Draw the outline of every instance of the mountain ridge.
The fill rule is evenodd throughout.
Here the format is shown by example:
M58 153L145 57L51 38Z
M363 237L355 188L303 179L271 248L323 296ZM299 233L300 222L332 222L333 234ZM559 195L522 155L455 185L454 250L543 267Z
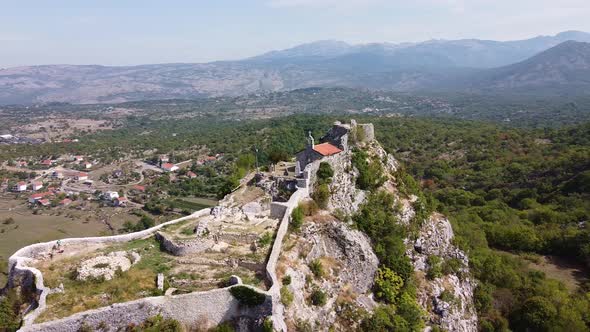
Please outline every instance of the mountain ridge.
M560 44L552 45L563 39L576 38L581 42L590 41L590 33L567 31L554 36L543 36L521 41L502 42L475 40L439 41L400 44L376 43L356 46L337 41L323 41L305 44L287 50L277 51L238 61L222 61L203 63L148 64L132 66L70 65L48 65L17 67L0 70L0 104L23 104L53 102L86 103L113 103L140 100L165 99L187 99L203 97L228 96L316 87L344 87L411 92L416 91L443 91L448 92L497 90L503 92L509 90L511 84L499 82L495 77L511 70L505 68L525 61ZM543 87L543 92L559 93L568 86L568 80L572 80L576 88L571 93L586 94L585 68L581 75L574 75L575 70L569 70L559 83L554 74ZM529 87L537 88L539 84L526 84L526 72L521 72L517 87L523 93ZM543 72L537 70L535 80L540 82ZM488 67L496 62L499 66ZM580 52L589 52L585 47Z

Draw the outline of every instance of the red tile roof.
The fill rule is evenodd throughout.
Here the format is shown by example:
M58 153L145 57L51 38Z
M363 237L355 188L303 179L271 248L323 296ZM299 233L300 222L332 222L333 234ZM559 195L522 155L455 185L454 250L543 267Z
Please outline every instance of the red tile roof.
M335 146L329 143L323 143L321 144L315 145L313 149L317 152L324 156L329 156L342 152L342 150Z
M67 198L66 198L59 202L62 205L66 205L71 203L73 201Z
M39 202L40 204L46 206L44 205L49 205L50 203L51 202L47 199L41 199L43 200L39 200Z
M145 186L140 185L136 185L135 184L134 189L141 191L145 191Z
M163 165L162 163L162 168L169 169L170 169L174 166L175 166L174 164L170 163L164 163Z

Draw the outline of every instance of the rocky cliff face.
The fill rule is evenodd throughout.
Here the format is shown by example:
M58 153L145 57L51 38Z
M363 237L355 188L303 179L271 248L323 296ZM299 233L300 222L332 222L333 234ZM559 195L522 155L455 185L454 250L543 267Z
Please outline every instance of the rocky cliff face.
M306 219L302 233L298 236L292 235L285 247L284 258L280 259L286 263L281 273L292 276L292 284L288 286L294 295L294 302L286 310L288 321L293 325L305 321L323 323L314 326L314 330L326 330L331 325L337 330L349 330L353 327L348 320L358 310L372 311L377 304L372 297L373 278L379 264L371 246L370 240L363 233L350 229L348 217L357 212L369 193L356 188L356 178L360 175L351 162L352 154L350 150L323 160L331 165L334 173L330 187L331 195L327 210ZM400 190L401 180L396 178L398 162L381 147L376 140L356 144L373 160L380 162L386 176L384 183L378 190L386 191L394 195L398 213L398 221L408 227L416 223L422 223L419 231L406 238L407 254L413 265L418 288L418 302L426 314L425 320L428 326L438 326L447 331L477 331L477 317L473 302L473 292L476 285L469 273L467 255L452 244L453 232L451 225L445 217L435 213L423 221L416 220L415 206L419 198ZM320 307L311 305L309 298L314 288L320 288L328 294L327 304ZM327 276L318 280L314 277L309 265L319 260L327 270Z
M476 286L475 280L470 277L468 266L468 256L451 243L454 236L450 221L440 214L434 214L423 224L418 237L414 242L408 240L409 246L407 253L411 259L414 266L419 283L418 292L418 299L423 308L433 308L428 311L429 320L439 325L447 331L477 331L477 316L473 301L473 292ZM441 268L441 274L432 273L432 269ZM437 262L432 257L439 257L441 261ZM427 277L430 271L431 277Z
M370 240L361 232L352 229L344 223L328 215L323 215L308 219L300 236L291 236L287 241L279 269L283 278L288 275L292 282L285 287L293 296L293 302L287 306L285 314L288 326L301 328L303 324L310 324L315 330L324 331L331 327L344 331L356 322L347 320L355 310L372 310L376 304L372 298L371 289L373 285L373 278L378 266L378 260L371 247ZM313 294L319 290L325 294L326 299L323 305L313 305ZM318 273L313 264L320 264L322 272Z

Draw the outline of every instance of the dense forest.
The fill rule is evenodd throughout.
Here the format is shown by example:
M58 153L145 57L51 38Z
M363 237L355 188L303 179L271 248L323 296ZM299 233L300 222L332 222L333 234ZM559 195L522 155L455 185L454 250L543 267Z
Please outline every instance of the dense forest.
M430 203L430 209L445 213L453 223L457 244L469 254L471 271L480 282L475 293L481 331L529 330L540 331L584 331L590 329L590 283L586 282L590 258L590 123L552 128L518 128L504 124L447 118L393 117L356 115L357 121L375 123L377 140L402 163L404 172L412 176ZM305 134L310 129L316 138L321 136L335 119L347 121L350 115L321 115L302 114L268 119L233 121L206 116L195 118L163 120L130 115L122 128L86 135L79 143L6 146L0 146L1 159L11 159L24 156L47 156L65 153L90 153L106 160L129 156L139 156L143 151L156 149L160 153L178 153L194 147L206 147L210 152L224 154L224 162L196 170L213 178L212 183L185 183L169 190L172 195L221 195L231 188L245 171L252 168L255 157L263 165L292 156L305 146ZM549 277L542 271L529 266L546 256L557 257L586 267L585 276L580 276L577 287L566 287L563 281ZM398 262L385 262L387 268L399 268ZM363 228L367 228L367 222L359 219L357 223ZM376 203L387 199L374 196Z

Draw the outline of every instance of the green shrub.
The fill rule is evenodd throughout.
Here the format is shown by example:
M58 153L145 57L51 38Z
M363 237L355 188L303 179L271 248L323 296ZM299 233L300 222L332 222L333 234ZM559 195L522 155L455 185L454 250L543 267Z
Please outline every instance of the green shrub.
M330 164L326 162L321 162L319 166L318 170L316 174L318 178L318 182L323 184L326 183L331 183L331 178L333 177L334 173L334 172Z
M287 275L283 277L282 280L283 285L285 285L286 286L291 284L292 279L290 275Z
M430 255L427 259L428 269L427 273L427 277L430 279L435 279L443 276L442 268L442 262L440 257L434 255Z
M326 304L327 299L327 295L322 291L316 288L312 292L310 297L311 301L312 304L316 306L322 306Z
M324 183L317 186L311 196L312 196L313 199L321 209L326 209L331 195L330 190L327 184Z
M463 266L463 265L462 261L456 258L446 259L442 264L442 272L444 275L455 274L460 274L460 271Z
M258 245L263 248L271 244L273 239L273 237L272 233L268 232L266 232L259 238L258 243Z
M6 296L4 297L0 297L0 331L4 329L7 331L16 331L20 326L20 320L16 311L15 304Z
M236 330L230 322L223 322L214 328L209 331L211 332L235 332Z
M294 208L291 214L291 218L289 226L290 226L290 230L295 232L299 232L303 223L304 214L303 213L303 209L299 206L295 208Z
M448 290L446 289L439 295L439 299L445 302L450 303L454 303L456 299L454 295Z
M381 267L377 272L375 276L375 284L374 282L375 294L379 300L380 299L392 304L395 303L398 296L404 284L404 283L401 277L387 267Z
M318 259L316 259L309 263L309 267L312 272L316 278L320 278L324 277L325 273L323 266L320 260Z
M367 153L361 150L355 149L353 152L352 163L355 168L359 171L359 176L357 177L356 184L359 189L366 190L372 190L376 189L381 186L385 182L385 178L383 174L383 170L380 162L376 160L369 161L369 157Z
M230 288L230 293L242 304L249 306L255 306L263 304L266 300L266 296L246 286L239 285L234 287Z
M281 301L287 308L292 303L294 298L292 293L291 292L286 286L282 286L280 290Z
M131 332L182 332L183 330L182 326L177 320L169 318L165 318L161 315L157 315L147 319L139 325L135 326L128 326L126 331Z
M273 322L270 316L264 320L264 321L262 325L262 332L272 332L274 331Z

